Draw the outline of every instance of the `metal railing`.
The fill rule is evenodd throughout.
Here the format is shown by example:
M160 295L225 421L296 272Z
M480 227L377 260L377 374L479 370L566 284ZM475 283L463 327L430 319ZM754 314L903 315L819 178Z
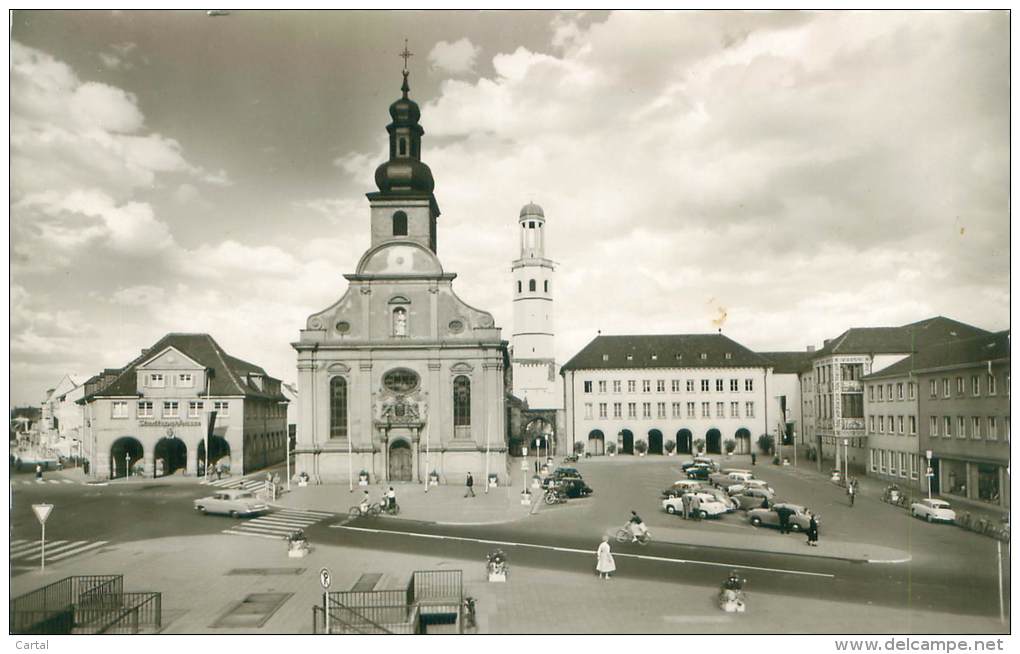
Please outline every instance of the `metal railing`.
M130 592L120 594L114 597L119 605L115 610L105 612L105 619L98 620L92 624L75 628L75 633L84 634L137 634L144 630L155 632L162 628L161 593L157 592ZM110 600L104 599L105 605Z
M123 575L80 575L65 578L42 587L34 591L10 600L10 629L13 634L70 633L71 628L79 622L75 612L82 599L97 589L103 588L108 592L122 592L123 582Z
M426 571L415 571L412 575L408 590L409 599L410 603L454 603L459 606L463 598L462 570L428 570Z

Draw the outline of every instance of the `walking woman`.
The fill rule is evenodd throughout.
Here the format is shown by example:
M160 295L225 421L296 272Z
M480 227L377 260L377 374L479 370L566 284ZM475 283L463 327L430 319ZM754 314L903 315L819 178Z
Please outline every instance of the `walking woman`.
M807 538L807 544L810 546L817 546L818 542L818 523L814 514L812 514L810 518L808 529L806 530Z
M614 559L612 555L609 543L609 537L604 535L597 551L597 564L596 569L600 575L600 579L610 579L610 575L614 572L616 568Z

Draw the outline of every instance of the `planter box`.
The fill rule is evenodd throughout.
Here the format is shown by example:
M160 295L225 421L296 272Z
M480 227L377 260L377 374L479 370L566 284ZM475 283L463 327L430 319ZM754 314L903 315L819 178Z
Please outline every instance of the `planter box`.
M520 501L521 505L527 506L531 504L531 494L526 491L521 494L521 499Z
M507 576L505 572L490 572L488 575L488 581L491 583L505 583Z
M359 479L358 484L361 487L367 487L368 485L368 480L366 479Z
M498 477L495 475L490 475L488 479L488 483L489 487L498 487Z
M304 487L308 486L308 482L302 479L298 481L298 486L300 487Z

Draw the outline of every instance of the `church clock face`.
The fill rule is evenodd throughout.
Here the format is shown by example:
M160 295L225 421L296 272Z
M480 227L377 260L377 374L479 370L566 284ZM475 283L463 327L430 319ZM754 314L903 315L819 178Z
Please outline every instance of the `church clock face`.
M414 371L404 368L399 368L387 372L383 377L383 386L392 392L402 394L410 392L418 388L419 384L419 376Z

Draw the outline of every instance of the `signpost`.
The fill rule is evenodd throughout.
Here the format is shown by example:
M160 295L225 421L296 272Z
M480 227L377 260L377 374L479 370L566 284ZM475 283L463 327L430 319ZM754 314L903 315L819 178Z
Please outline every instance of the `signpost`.
M44 571L45 567L45 523L53 508L53 504L33 504L32 507L35 514L40 523L41 527L41 571Z
M933 452L930 449L926 451L927 464L926 473L928 488L928 499L932 499L932 479L934 475L933 468L931 464Z
M320 583L324 591L324 603L325 625L325 631L328 636L330 634L329 605L328 590L331 584L331 575L329 569L324 567L325 568L320 569Z

